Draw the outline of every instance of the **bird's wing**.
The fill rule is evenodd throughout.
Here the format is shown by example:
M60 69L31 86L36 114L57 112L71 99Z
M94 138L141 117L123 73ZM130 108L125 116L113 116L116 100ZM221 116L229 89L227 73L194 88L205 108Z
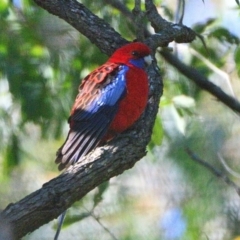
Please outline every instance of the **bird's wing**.
M76 162L83 156L85 155L98 145L99 141L104 137L112 121L118 110L119 103L126 93L126 80L125 75L128 70L127 66L107 62L87 76L83 81L79 89L79 93L71 111L71 115L69 119L70 129L66 140L62 147L58 150L55 162L59 164L59 170Z

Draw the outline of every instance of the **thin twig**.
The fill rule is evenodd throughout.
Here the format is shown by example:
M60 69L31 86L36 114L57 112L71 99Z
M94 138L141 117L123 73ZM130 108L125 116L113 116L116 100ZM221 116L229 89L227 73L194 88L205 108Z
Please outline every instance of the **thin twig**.
M210 69L224 79L225 82L229 90L229 92L231 95L231 96L235 97L235 96L231 83L230 79L229 74L228 74L224 71L219 68L208 59L206 58L201 54L194 49L190 47L190 53L199 59Z
M167 21L163 18L162 17L157 10L156 6L154 5L152 0L145 0L145 7L148 17L149 21L150 21L152 26L156 32L162 32L160 31L170 26L173 23L171 23Z
M181 0L182 4L182 12L181 16L179 20L179 24L183 25L181 24L183 24L183 20L185 12L185 0Z
M118 240L115 236L108 228L103 225L103 223L99 220L99 216L98 218L93 212L90 212L90 214L98 223L114 240Z
M187 154L191 157L191 159L205 167L207 169L217 177L221 179L228 185L234 188L238 195L240 196L240 187L229 178L225 175L219 170L217 169L206 161L205 161L202 159L195 153L191 150L192 149L187 148L185 150Z
M240 179L240 174L236 172L228 166L226 162L222 156L221 156L219 152L217 155L221 163L227 172L231 174L233 176Z
M238 100L222 91L220 88L211 82L203 75L198 71L189 66L186 65L177 59L177 57L173 55L166 51L160 53L168 62L179 70L183 75L187 77L191 80L202 89L207 91L217 98L220 101L230 108L240 114L240 103ZM159 15L155 6L151 0L146 0L145 5L146 11L150 21L153 25L158 30L162 29L162 33L165 26L171 28L170 24ZM132 13L126 9L124 11L122 6L118 6L118 10L122 12L126 16L130 17ZM119 5L119 1L115 0L104 0ZM206 45L203 38L198 35L206 49Z
M133 14L121 1L115 0L102 0L106 3L110 5L114 8L118 10L125 16L128 21L132 24L133 21L135 21L135 18ZM141 24L141 31L145 32L144 33L144 36L151 36L150 32L147 30L146 26L142 26Z
M135 5L132 11L133 15L135 16L134 21L136 30L136 34L137 38L139 41L143 41L144 39L144 29L145 29L143 25L143 21L144 15L145 15L141 9L141 1L139 0L135 0Z
M175 20L179 22L177 23L181 25L183 24L183 20L185 12L185 0L177 0L178 7L177 5L176 19ZM181 14L180 18L179 19L180 12Z

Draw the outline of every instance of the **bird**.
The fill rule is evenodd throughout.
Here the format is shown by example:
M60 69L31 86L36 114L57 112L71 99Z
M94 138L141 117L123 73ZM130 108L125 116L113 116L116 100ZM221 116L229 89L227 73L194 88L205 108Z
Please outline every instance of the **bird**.
M143 112L147 104L149 90L148 77L145 69L146 65L150 65L152 61L150 48L142 42L133 42L125 45L116 50L108 60L102 65L86 76L82 81L78 90L78 94L72 107L68 121L70 128L66 139L62 146L57 150L55 163L59 164L57 169L62 170L77 162L81 161L81 158L98 146L103 144L112 139L119 134L131 127L139 118ZM60 216L57 231L53 240L57 240L66 214L65 210Z
M143 43L139 42L131 42L117 49L107 61L84 78L81 83L78 90L79 91L74 103L68 121L70 127L66 140L56 153L56 158L55 163L59 164L57 169L62 170L77 162L81 161L81 158L98 146L105 143L132 126L139 118L143 112L147 104L149 90L148 77L145 69L146 65L150 65L152 61L151 52L149 47Z

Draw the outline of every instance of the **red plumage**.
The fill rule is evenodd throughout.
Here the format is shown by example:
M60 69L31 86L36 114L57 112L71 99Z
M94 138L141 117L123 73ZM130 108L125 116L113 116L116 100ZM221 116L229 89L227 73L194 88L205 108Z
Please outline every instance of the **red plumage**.
M148 82L147 75L144 69L144 59L150 54L150 50L144 43L134 42L126 45L116 50L106 63L101 66L84 78L79 88L79 93L72 108L69 120L70 130L67 138L64 144L58 151L56 161L59 165L60 170L67 166L74 163L102 142L111 139L115 134L120 133L132 126L142 113L146 107L148 95Z
M126 87L128 92L122 100L119 105L119 109L113 121L110 126L108 131L108 135L114 132L120 133L132 126L134 122L138 119L144 110L146 106L148 97L148 80L147 75L144 70L140 69L135 69L137 68L131 66L129 70L126 75L127 84Z

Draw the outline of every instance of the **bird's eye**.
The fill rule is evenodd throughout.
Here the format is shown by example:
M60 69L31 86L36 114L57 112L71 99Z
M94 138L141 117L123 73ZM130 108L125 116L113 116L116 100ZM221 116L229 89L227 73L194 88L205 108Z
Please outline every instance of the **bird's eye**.
M141 54L137 51L132 51L132 56L137 57L141 56L139 55Z

